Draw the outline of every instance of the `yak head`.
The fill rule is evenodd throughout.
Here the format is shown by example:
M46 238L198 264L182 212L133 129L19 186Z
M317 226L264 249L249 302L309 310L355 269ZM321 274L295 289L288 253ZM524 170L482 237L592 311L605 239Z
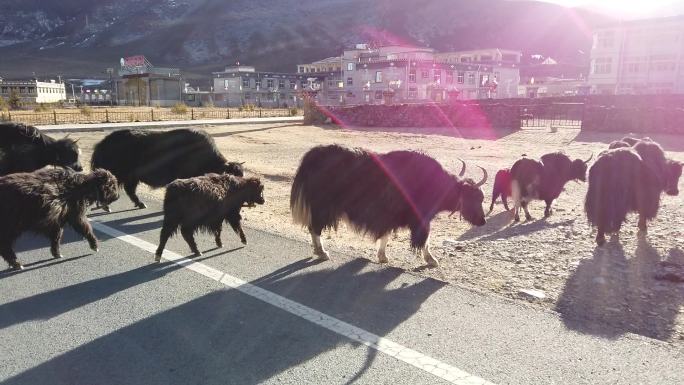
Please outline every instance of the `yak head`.
M249 178L245 178L242 186L243 198L244 202L247 206L252 207L258 204L264 204L265 200L263 195L264 187L261 181L258 178L253 177Z
M227 162L224 166L222 172L222 173L242 177L244 176L244 171L243 166L244 162L239 163L237 162Z
M584 182L586 181L586 176L588 167L588 163L594 158L592 153L591 156L586 160L576 159L571 163L570 172L569 176L571 180L578 180Z
M484 195L481 188L487 181L487 172L483 167L477 166L483 171L484 175L481 181L476 183L471 179L459 179L454 177L453 186L450 193L445 202L448 210L453 212L460 211L462 217L468 222L476 226L483 226L486 222L485 215L483 207ZM465 162L461 160L463 164L459 177L463 177L465 173Z
M671 160L667 160L667 171L666 178L665 193L672 196L676 196L679 192L678 188L679 180L681 176L683 166L681 162Z
M101 205L109 205L119 198L119 191L116 177L107 170L103 169L96 169L88 175L88 182L92 195L92 201L96 202Z
M81 152L76 140L71 139L67 137L55 141L50 145L53 151L54 157L54 165L68 168L78 172L82 171L83 169L79 161L79 156Z

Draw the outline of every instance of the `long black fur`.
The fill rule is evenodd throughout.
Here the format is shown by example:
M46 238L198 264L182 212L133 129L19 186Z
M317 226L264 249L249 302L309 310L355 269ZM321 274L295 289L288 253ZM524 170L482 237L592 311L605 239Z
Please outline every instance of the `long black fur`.
M136 207L143 208L145 207L136 194L137 185L142 182L154 188L160 188L178 179L195 177L209 173L226 173L243 177L243 169L240 163L229 162L218 150L213 139L203 130L181 129L166 131L157 131L126 129L111 133L95 146L91 163L93 168L103 168L112 172L117 178Z
M509 211L508 203L508 199L511 195L511 174L510 169L501 169L496 173L493 187L492 196L489 212L490 214L492 212L496 201L500 196L505 209L505 210Z
M167 240L179 230L195 255L201 255L194 240L194 234L198 231L204 231L214 234L217 247L222 247L222 243L220 238L223 220L229 224L240 238L242 243L246 244L246 238L241 225L241 208L246 205L264 204L263 190L264 186L258 178L243 178L225 174L208 174L203 176L176 180L167 186L164 202L164 220L160 236L160 240L155 259L159 262Z
M119 198L116 178L106 170L99 169L87 174L78 173L64 169L45 169L31 173L16 173L0 178L0 249L0 253L13 269L22 269L12 248L13 243L23 232L32 231L51 238L51 253L56 258L61 257L59 247L63 232L63 227L68 224L87 239L92 249L97 251L97 240L85 216L86 208L93 203L108 204Z
M49 165L71 168L76 171L82 171L82 167L79 161L80 150L75 140L65 138L57 140L39 131L36 127L15 123L0 123L0 176L20 172L29 172L37 170Z
M545 214L546 218L552 214L552 202L559 197L565 186L571 180L586 181L587 163L580 159L571 160L567 155L557 152L543 155L540 161L527 158L523 158L515 162L511 169L511 180L520 187L521 203L522 207L526 207L528 201L536 199L546 202ZM517 212L515 220L519 220ZM528 215L527 220L531 219Z
M589 223L598 228L596 241L599 246L605 243L605 235L618 233L628 214L633 211L639 214L639 230L647 231L647 222L656 218L660 204L660 196L664 192L670 195L678 195L678 184L682 171L682 163L665 158L664 150L649 138L634 141L631 147L619 147L603 152L589 171L589 186L585 200L585 210Z
M434 159L424 154L408 151L397 151L380 154L361 149L349 149L336 145L314 147L305 154L296 173L291 191L290 206L294 221L306 227L319 236L324 228L336 229L341 219L346 218L358 232L372 236L376 240L399 228L409 228L411 232L411 248L418 249L424 247L429 236L431 220L441 211L459 211L468 222L480 226L486 223L482 206L483 194L471 179L461 179L449 173Z

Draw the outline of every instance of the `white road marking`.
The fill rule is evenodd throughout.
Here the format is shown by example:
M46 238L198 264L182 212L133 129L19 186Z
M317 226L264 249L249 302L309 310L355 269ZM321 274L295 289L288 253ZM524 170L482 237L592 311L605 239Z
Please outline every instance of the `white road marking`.
M203 264L184 257L166 249L163 254L163 258L264 302L295 315L329 330L381 352L445 380L451 383L459 385L496 385L490 382L436 359L340 320L321 312L251 284L243 280ZM96 219L91 219L92 225L95 229L101 232L137 247L152 254L156 251L157 246L144 240L122 232L106 225Z

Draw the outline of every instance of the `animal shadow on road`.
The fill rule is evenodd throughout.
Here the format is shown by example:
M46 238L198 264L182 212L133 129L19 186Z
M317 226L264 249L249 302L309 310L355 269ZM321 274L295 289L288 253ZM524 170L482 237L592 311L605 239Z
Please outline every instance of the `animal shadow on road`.
M259 384L293 369L307 370L318 355L326 355L328 361L334 354L329 352L339 347L351 346L355 351L366 351L366 361L348 372L344 378L327 377L322 383L348 383L363 382L362 377L373 363L378 353L352 340L304 320L280 309L266 304L237 290L218 290L115 331L54 358L5 381L4 385L49 383L53 384L94 383L157 384ZM368 261L357 259L332 269L323 269L297 274L289 274L309 265L314 261L301 261L256 280L253 284L381 336L385 336L419 310L423 302L446 284L428 278L411 284L392 281L400 278L402 270L389 268L374 269ZM70 301L70 295L87 296L87 287L80 287L74 293L62 292L48 298L59 302ZM35 303L26 303L21 307L27 312L33 311ZM43 300L46 310L55 305ZM345 367L331 369L344 373Z
M466 240L475 238L482 235L485 235L478 239L481 241L489 241L512 238L510 237L525 236L542 230L573 225L576 219L570 219L559 222L548 222L546 218L534 220L527 222L517 223L511 222L511 215L508 211L492 217L484 227L471 229L462 235L458 240ZM489 227L490 221L494 229Z
M617 338L626 333L632 333L661 340L667 340L673 337L680 307L684 302L684 287L665 281L659 281L654 278L657 269L664 259L645 239L639 239L634 255L628 259L620 243L614 239L603 248L596 248L591 258L582 260L577 268L567 282L556 308L567 328L583 333L609 338ZM671 249L665 259L665 263L684 265L684 252L678 249Z
M135 234L144 232L155 229L161 229L163 221L163 212L157 211L155 212L150 212L136 216L106 221L102 221L102 223L110 227L112 227L127 234ZM159 217L156 221L146 221L147 219Z
M458 238L458 241L464 241L473 239L481 236L498 232L512 222L512 215L510 211L505 211L486 218L486 225L479 227L473 226L464 233Z

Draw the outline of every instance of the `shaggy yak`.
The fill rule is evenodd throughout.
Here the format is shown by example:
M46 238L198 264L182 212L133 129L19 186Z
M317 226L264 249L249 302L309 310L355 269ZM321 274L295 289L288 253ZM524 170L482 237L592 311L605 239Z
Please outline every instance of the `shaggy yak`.
M521 206L528 221L532 219L527 207L529 202L536 199L545 201L546 205L544 216L548 218L552 213L551 206L554 200L558 198L567 183L572 180L581 181L586 181L587 164L592 160L594 154L586 161L579 159L572 160L562 153L551 153L542 156L540 161L527 158L523 158L515 162L511 169L511 177L512 195L514 203L514 221L520 221L519 210Z
M493 211L494 205L500 195L505 209L507 212L509 209L507 199L512 194L511 189L511 176L510 169L501 169L496 173L493 188L491 203L490 208L488 214Z
M647 137L642 139L640 139L629 137L624 137L624 138L618 141L614 141L609 144L609 149L624 148L628 148L633 146L641 140L648 140L650 141L651 139Z
M264 204L263 190L264 186L258 178L243 178L225 174L209 174L202 176L186 179L180 179L170 183L167 187L163 206L164 210L164 219L155 261L159 262L168 239L180 228L180 232L192 251L197 256L201 256L194 239L194 235L199 229L214 234L217 247L222 247L221 237L222 223L227 222L238 235L243 244L247 243L241 224L241 219L240 211L242 207L252 207L257 204Z
M91 248L97 252L98 246L97 240L85 216L86 207L93 203L108 204L119 198L116 178L109 172L100 168L88 174L78 173L64 169L47 169L29 173L16 173L0 178L0 252L12 269L23 269L12 248L14 242L24 232L31 231L48 236L51 241L51 255L56 258L61 258L60 244L65 224L69 225L88 240Z
M411 232L411 248L422 250L423 257L429 266L437 266L439 262L430 254L428 242L431 221L439 212L448 211L454 214L457 210L470 223L479 226L486 224L482 204L484 196L480 188L486 181L487 175L485 169L483 180L478 183L449 174L435 159L420 153L408 151L396 151L383 154L378 154L361 149L349 149L335 145L315 147L305 154L295 176L291 191L290 206L294 221L308 228L312 238L314 254L325 261L330 258L320 242L321 231L326 228L336 228L341 219L348 221L355 230L380 240L378 259L380 263L388 262L385 251L390 232L400 228L409 228ZM459 175L463 176L465 172L465 161Z
M596 243L600 246L605 244L605 234L617 234L629 213L634 212L639 214L638 227L641 233L647 232L647 221L654 219L659 209L661 192L674 196L678 195L678 184L682 171L682 163L666 158L662 148L649 138L638 140L630 147L620 147L602 152L589 172L589 185L585 201L585 210L589 223L598 228Z
M82 167L79 161L80 150L76 140L65 138L57 140L42 133L36 127L13 123L0 123L0 176L20 172L29 172L37 170L49 165L65 167L78 171L82 171Z
M205 132L200 130L182 129L167 131L156 131L125 129L111 133L95 146L92 158L92 168L103 168L113 173L137 208L147 208L136 194L137 185L141 182L155 188L163 187L177 179L189 178L210 173L225 173L243 177L242 163L229 162L218 150L212 138ZM109 211L109 207L104 206L105 211Z

